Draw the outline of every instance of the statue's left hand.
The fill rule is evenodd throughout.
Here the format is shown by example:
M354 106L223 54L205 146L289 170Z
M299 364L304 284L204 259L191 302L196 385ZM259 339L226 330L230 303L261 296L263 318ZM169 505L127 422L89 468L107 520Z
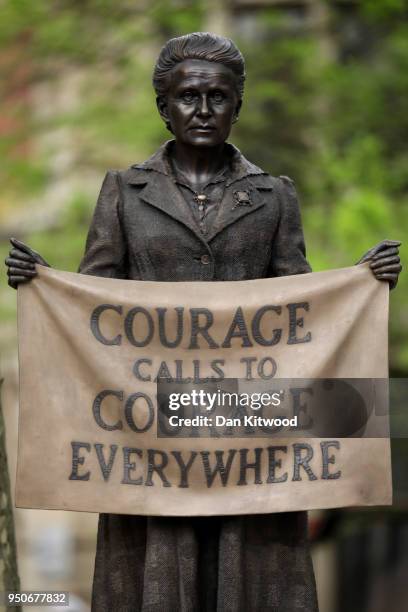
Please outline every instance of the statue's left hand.
M395 288L397 284L399 275L402 269L400 262L399 249L401 242L389 240L384 240L366 252L363 256L357 263L358 264L364 263L370 261L370 267L377 280L388 281L391 289Z

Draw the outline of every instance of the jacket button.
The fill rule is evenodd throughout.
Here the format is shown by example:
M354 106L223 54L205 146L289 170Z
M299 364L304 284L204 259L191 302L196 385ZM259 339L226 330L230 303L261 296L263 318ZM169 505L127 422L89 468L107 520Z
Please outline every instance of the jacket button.
M201 263L204 265L208 265L211 261L211 259L209 255L207 254L205 254L201 256Z

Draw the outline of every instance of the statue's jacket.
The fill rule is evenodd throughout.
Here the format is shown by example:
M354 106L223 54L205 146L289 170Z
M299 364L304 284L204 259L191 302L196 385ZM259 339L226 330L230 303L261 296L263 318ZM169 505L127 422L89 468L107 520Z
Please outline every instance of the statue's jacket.
M224 194L217 216L208 234L203 236L188 205L177 186L163 159L168 146L167 142L149 160L123 171L109 171L104 180L87 239L86 252L80 267L82 273L108 277L160 281L220 281L243 280L297 274L311 271L305 257L305 249L298 202L292 181L286 177L274 178L244 158L234 146L233 169L226 183Z
M203 235L165 160L170 144L166 143L148 160L123 171L109 171L105 177L88 234L85 253L79 269L81 273L105 277L155 281L232 281L298 274L311 271L306 258L298 201L293 183L286 177L272 177L245 159L238 150L229 145L233 158L232 169L225 183L224 195L208 234ZM249 506L246 515L190 518L154 517L101 514L99 520L93 591L92 610L99 612L218 611L242 612L272 610L276 612L317 612L316 592L307 536L307 516L305 512L253 515Z

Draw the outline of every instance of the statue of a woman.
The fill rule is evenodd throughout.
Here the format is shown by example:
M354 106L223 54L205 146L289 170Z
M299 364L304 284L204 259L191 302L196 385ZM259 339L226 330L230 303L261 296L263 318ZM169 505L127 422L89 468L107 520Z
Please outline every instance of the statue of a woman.
M234 281L305 273L311 270L306 258L298 201L292 181L286 177L273 177L245 159L237 149L226 142L233 123L238 120L242 100L245 74L243 57L231 40L206 33L195 33L170 40L163 48L157 61L153 78L159 113L175 139L164 144L151 158L124 171L109 171L104 181L88 235L85 254L79 269L81 273L116 278L156 281ZM185 518L170 518L100 514L93 593L93 609L98 612L143 611L243 610L316 611L317 607L314 578L306 534L307 512L251 515L249 506L247 515ZM375 277L396 286L401 267L398 254L398 242L384 241L364 255L360 262L369 261ZM12 239L13 248L7 260L9 283L14 288L36 275L35 264L48 265L39 255L19 241Z

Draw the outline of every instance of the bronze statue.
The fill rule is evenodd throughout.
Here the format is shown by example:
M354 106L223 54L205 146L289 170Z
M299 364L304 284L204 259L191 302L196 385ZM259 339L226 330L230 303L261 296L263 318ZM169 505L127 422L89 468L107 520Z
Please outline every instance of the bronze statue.
M226 142L233 123L239 119L245 75L244 58L231 40L206 33L194 33L167 41L156 63L153 79L159 113L175 139L164 144L149 160L123 171L107 172L88 234L85 254L79 269L81 273L108 277L160 281L234 281L305 273L311 270L306 258L298 202L293 182L286 177L273 177L245 159L237 149ZM279 514L182 518L100 515L93 592L93 609L99 612L117 610L278 610L317 611L314 580L306 533L307 517L305 511ZM375 277L395 287L401 267L398 252L399 242L386 240L369 250L358 263L369 261ZM6 261L10 286L16 288L36 275L35 264L48 265L40 255L18 240L11 239L13 247Z

